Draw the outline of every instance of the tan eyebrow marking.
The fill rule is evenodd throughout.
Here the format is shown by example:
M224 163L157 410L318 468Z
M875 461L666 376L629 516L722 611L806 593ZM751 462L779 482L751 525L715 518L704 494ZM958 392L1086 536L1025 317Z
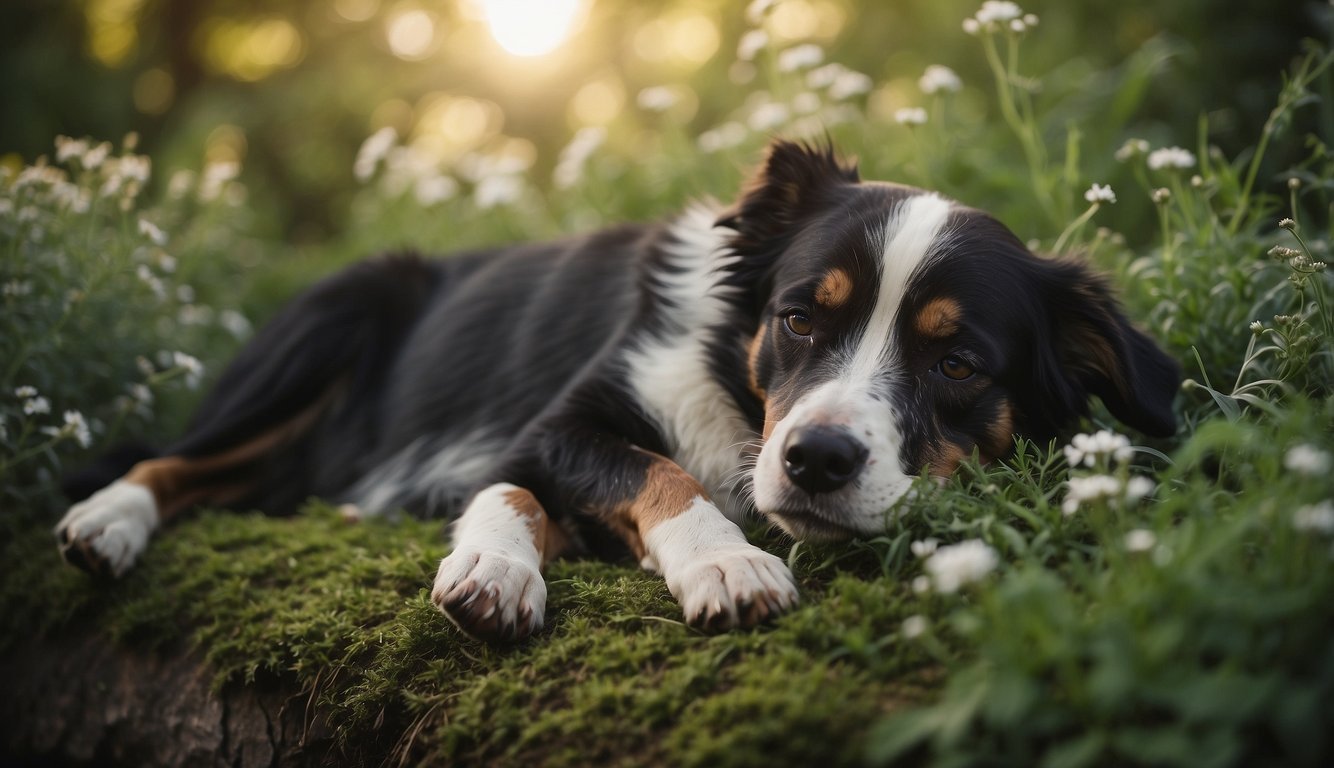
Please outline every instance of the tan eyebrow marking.
M852 279L846 270L837 267L830 270L821 281L817 287L815 297L818 304L831 309L837 309L847 302L851 295L853 286Z
M762 326L756 333L752 339L747 350L748 382L751 390L759 399L764 400L767 396L767 392L760 384L758 378L758 367L759 357L768 332L767 326Z
M958 302L950 298L936 298L927 303L917 314L915 320L915 329L919 334L933 338L945 338L959 332L962 310Z

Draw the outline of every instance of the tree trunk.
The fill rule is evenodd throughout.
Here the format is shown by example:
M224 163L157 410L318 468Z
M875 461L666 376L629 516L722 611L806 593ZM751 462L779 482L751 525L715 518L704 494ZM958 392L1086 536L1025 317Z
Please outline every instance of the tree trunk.
M317 765L330 761L331 735L306 698L282 680L268 680L245 686L231 686L219 692L211 688L212 673L198 653L175 647L151 653L132 649L107 639L69 637L17 647L0 659L0 734L0 763L117 766L234 766Z

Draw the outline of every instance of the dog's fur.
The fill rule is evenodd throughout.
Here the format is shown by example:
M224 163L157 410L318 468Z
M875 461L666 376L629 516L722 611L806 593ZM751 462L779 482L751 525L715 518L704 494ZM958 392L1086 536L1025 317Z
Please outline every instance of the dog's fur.
M288 510L312 494L340 501L356 515L396 510L460 514L432 598L465 632L489 639L523 638L542 626L545 600L542 564L562 553L629 554L663 575L691 623L711 628L751 625L794 605L798 593L784 563L747 543L737 523L751 507L797 538L840 537L883 529L885 512L923 470L944 477L976 450L984 461L1007 454L1017 433L1044 440L1085 412L1093 394L1120 420L1149 434L1171 434L1178 368L1123 316L1103 281L1076 262L1038 259L995 219L929 192L886 183L864 183L827 148L778 142L738 204L724 211L698 206L665 223L625 226L552 243L469 253L434 262L403 255L365 262L315 285L264 327L224 372L181 441L73 507L56 529L65 557L83 568L120 575L133 563L160 522L197 503Z

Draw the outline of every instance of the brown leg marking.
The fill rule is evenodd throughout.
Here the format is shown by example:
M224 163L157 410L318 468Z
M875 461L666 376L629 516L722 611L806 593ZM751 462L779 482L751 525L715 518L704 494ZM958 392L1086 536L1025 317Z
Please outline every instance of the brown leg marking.
M169 456L147 460L135 465L122 479L127 482L147 487L156 501L159 519L164 522L200 503L226 504L243 497L252 486L234 472L298 437L312 426L331 398L327 396L286 422L250 440L217 454L200 457Z
M614 510L611 519L612 526L628 544L639 560L643 561L648 554L642 540L642 535L659 523L675 517L688 509L696 498L708 499L708 493L701 484L681 467L665 457L648 451L641 452L653 458L639 493L631 500Z

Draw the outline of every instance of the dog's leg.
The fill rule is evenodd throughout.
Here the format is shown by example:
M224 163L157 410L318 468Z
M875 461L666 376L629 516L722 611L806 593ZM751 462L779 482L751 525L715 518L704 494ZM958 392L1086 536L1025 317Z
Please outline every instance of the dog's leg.
M690 624L710 630L752 626L795 606L799 598L793 577L783 561L748 543L741 529L715 506L700 483L670 459L583 424L582 419L568 417L550 421L532 438L527 451L502 467L497 478L513 478L517 484L546 493L556 520L565 523L568 515L587 518L618 535L646 568L661 573ZM518 534L529 534L516 512L494 513L507 522L511 537L490 536L497 549L506 551ZM496 503L473 502L464 516L490 514ZM519 543L528 559L532 559L531 544ZM569 524L582 529L584 521Z
M748 543L742 531L710 501L703 487L682 468L664 457L641 450L651 459L639 494L614 511L618 531L639 555L644 568L660 572L691 625L713 630L752 626L791 608L799 599L791 572L780 559Z
M92 573L119 577L125 574L146 548L150 536L162 524L189 507L202 503L225 504L243 497L250 488L246 469L309 427L320 411L319 403L285 423L231 449L207 456L167 456L139 462L124 476L71 508L54 529L64 560Z
M560 551L563 536L531 492L508 483L496 483L479 492L453 526L453 552L441 562L433 585L432 600L465 634L488 641L512 641L524 638L543 627L547 591L541 572L543 564Z

